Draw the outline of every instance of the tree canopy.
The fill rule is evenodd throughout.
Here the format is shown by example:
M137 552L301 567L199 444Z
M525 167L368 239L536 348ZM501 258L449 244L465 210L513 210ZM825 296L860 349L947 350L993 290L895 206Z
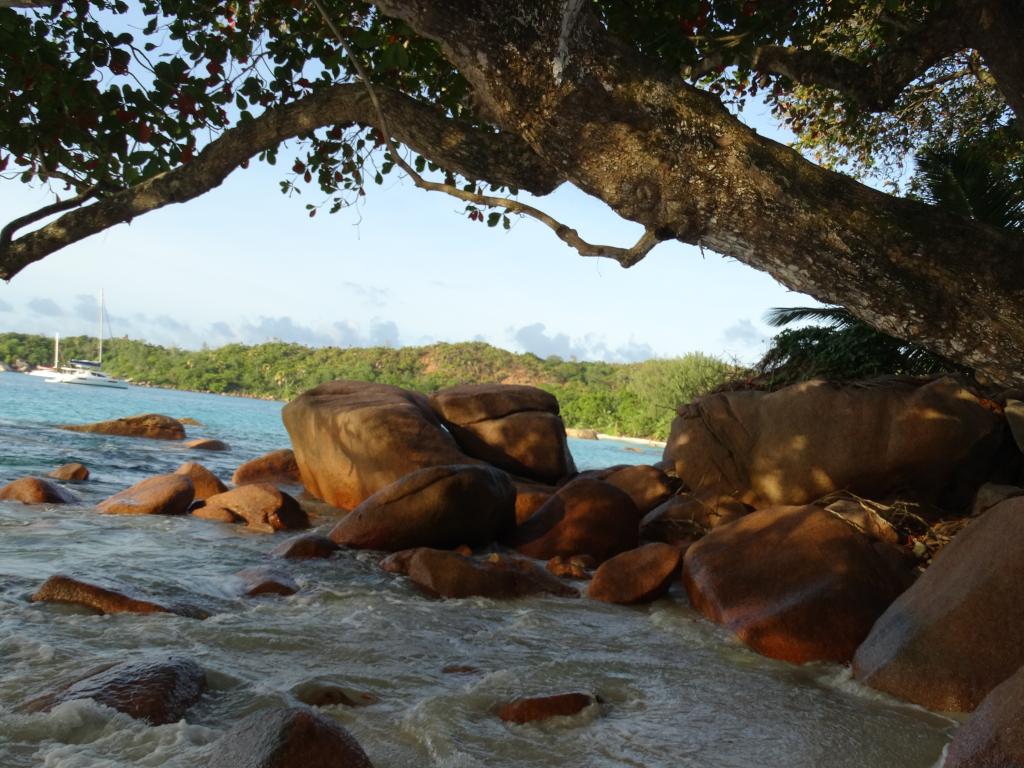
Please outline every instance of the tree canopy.
M55 185L60 201L9 224L0 234L0 276L9 279L27 265L75 242L162 206L196 198L254 159L274 163L282 141L298 140L299 158L280 171L282 190L305 185L308 212L341 211L396 169L424 188L461 197L470 220L496 226L519 214L536 218L584 256L605 256L631 267L664 239L698 244L767 271L789 287L850 309L858 318L1009 383L1024 380L1024 245L1020 233L864 186L854 176L898 182L908 155L984 140L1019 185L1022 149L1019 117L1024 106L1024 8L1014 0L641 0L530 0L526 2L273 0L202 3L183 0L0 1L0 75L9 102L0 117L0 173ZM564 182L574 184L646 230L636 245L588 244L571 226L518 199L520 189L542 197ZM795 150L760 137L736 118L734 109L750 98L764 99L798 138Z

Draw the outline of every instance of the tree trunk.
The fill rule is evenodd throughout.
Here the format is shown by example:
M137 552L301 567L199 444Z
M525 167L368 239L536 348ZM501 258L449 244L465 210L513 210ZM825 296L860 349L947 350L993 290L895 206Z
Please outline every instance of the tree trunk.
M385 0L378 7L439 43L444 54L471 81L479 107L503 130L520 136L562 177L605 202L624 217L656 231L658 236L703 246L767 272L788 287L846 307L873 326L981 370L997 383L1024 383L1024 238L913 201L894 197L809 163L790 149L757 135L728 113L716 98L687 85L673 74L657 70L609 37L581 2L544 0L514 4Z

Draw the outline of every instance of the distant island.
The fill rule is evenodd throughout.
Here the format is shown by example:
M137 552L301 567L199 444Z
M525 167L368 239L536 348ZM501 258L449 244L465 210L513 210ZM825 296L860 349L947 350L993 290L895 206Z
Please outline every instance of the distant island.
M590 429L607 434L665 440L676 405L712 390L736 373L736 367L703 353L626 364L570 361L552 355L544 359L530 353L516 354L482 342L442 343L416 347L312 348L293 343L271 342L252 346L239 344L196 350L169 348L121 337L104 343L104 370L139 385L282 400L287 400L325 381L342 378L391 384L427 393L455 384L493 382L534 385L549 391L559 399L563 419L569 428ZM40 335L3 332L0 336L0 360L10 366L51 364L53 355L53 339ZM62 359L95 355L96 337L77 336L61 338Z

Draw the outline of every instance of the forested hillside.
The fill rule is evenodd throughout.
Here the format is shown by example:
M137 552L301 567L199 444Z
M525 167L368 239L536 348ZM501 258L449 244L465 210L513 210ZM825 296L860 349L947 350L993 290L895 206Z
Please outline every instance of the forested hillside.
M696 352L680 358L652 360L630 364L566 361L554 356L542 359L532 354L517 354L479 342L396 348L311 348L296 344L273 342L252 346L233 344L213 349L189 350L162 347L130 339L114 339L104 343L104 371L137 384L286 400L322 382L342 378L388 383L425 392L456 384L486 382L533 384L557 395L567 427L590 428L613 434L665 438L676 405L718 386L733 368L717 359ZM45 365L53 363L53 340L45 336L10 333L0 334L0 361ZM80 336L61 339L61 362L77 357L95 358L96 338Z

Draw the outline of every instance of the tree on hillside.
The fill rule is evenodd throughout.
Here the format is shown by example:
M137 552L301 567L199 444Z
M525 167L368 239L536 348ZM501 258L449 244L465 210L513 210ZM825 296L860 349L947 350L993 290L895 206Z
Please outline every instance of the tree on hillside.
M9 279L22 268L74 242L168 204L195 199L256 158L273 162L282 141L299 138L302 149L292 168L283 170L282 189L309 184L321 190L308 211L341 210L396 168L424 189L450 193L466 202L468 218L497 226L513 214L534 217L583 255L608 257L630 267L664 239L696 244L738 259L823 302L842 305L872 326L987 372L996 382L1024 382L1024 237L871 188L848 174L882 173L908 151L942 140L1018 129L1024 105L1024 7L1016 0L590 0L479 2L428 0L266 0L201 3L182 0L75 0L31 3L38 9L0 8L0 71L9 101L0 118L0 167L28 182L44 179L67 187L64 200L9 224L0 234L0 276ZM568 181L645 228L633 246L588 244L570 225L516 199L518 189L542 196ZM819 165L747 128L726 107L757 94L765 98ZM1005 151L1020 159L1020 134L1015 132Z

